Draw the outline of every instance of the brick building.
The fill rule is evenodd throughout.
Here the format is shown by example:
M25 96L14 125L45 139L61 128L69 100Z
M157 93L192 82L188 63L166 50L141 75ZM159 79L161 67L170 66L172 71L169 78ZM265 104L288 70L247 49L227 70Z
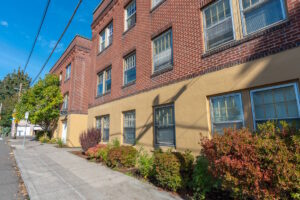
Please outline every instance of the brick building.
M246 127L254 131L259 123L272 119L298 121L300 117L299 92L300 66L300 0L107 0L103 0L93 13L92 34L92 42L90 56L91 61L89 78L87 127L96 127L102 130L104 143L117 138L124 144L139 144L151 149L156 147L175 148L180 151L189 149L196 153L201 149L199 142L202 135L210 137L216 132L222 134L225 127Z
M81 132L87 129L88 98L89 84L89 76L91 72L91 60L90 62L91 41L87 39L80 36L76 36L63 54L50 71L50 73L58 75L61 83L61 90L64 100L61 110L61 116L58 123L57 127L54 133L54 137L61 138L67 145L72 146L80 146L79 141L79 136Z

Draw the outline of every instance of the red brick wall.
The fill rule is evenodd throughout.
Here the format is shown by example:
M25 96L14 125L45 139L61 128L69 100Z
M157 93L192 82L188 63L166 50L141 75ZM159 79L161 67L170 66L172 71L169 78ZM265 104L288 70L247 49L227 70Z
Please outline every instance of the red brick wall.
M87 114L88 104L89 81L89 77L91 73L91 68L90 53L91 43L89 40L77 36L72 42L59 60L54 66L51 70L50 73L59 75L62 71L61 93L64 95L69 92L69 105L68 111L71 113L80 113ZM66 68L71 62L71 75L69 80L65 81Z
M287 0L288 20L279 25L245 38L239 41L235 41L210 53L205 53L203 40L202 25L201 8L212 1L192 0L167 0L154 10L150 12L151 8L151 0L136 0L137 4L137 24L124 35L124 6L130 1L126 0L113 0L111 6L107 6L111 0L106 0L94 14L94 21L92 25L93 36L92 37L92 50L91 54L92 64L92 70L90 84L89 103L90 107L98 105L130 95L184 79L218 70L282 51L300 45L300 0ZM174 65L172 70L157 76L152 77L152 57L151 38L170 27L172 27L173 33L173 55ZM136 84L122 89L123 79L123 56L135 49L137 56L137 77ZM97 73L109 66L112 65L112 88L111 93L96 99ZM112 45L98 55L99 34L112 19L113 21L114 32Z

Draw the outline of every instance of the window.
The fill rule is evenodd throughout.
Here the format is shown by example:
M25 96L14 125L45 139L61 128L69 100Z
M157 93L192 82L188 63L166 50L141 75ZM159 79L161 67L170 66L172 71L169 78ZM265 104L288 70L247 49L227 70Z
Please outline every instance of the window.
M68 104L69 98L69 94L65 94L64 96L62 110L66 111L67 109L68 111Z
M125 31L129 29L130 28L135 25L136 21L136 1L134 0L125 8Z
M135 53L130 55L124 59L124 85L126 85L135 81L136 79L136 55Z
M204 9L203 13L204 17L203 16L204 22L203 21L204 26L204 32L206 44L206 48L207 50L218 46L234 39L233 23L232 18L230 0L220 0L215 3L211 5Z
M289 122L294 121L298 121L300 117L299 102L298 86L295 84L288 84L272 87L254 90L250 92L252 105L253 117L255 124L255 128L258 123L263 123L269 120L284 120Z
M110 45L112 44L113 38L113 22L112 22L100 33L100 37L99 52L101 52Z
M68 80L70 78L71 72L71 64L69 64L66 69L66 73L65 80Z
M243 127L244 125L243 107L242 106L241 94L229 94L231 95L220 96L211 98L210 101L211 116L212 128L212 132L215 133L223 134L224 132L224 128L234 128L238 129Z
M111 68L108 68L108 69L98 74L98 78L97 91L97 96L100 96L106 93L109 93L111 90Z
M245 35L255 32L263 28L285 19L285 9L283 0L240 0L241 8L241 13L243 25L243 30Z
M128 112L124 113L124 129L123 127L124 133L124 143L129 144L135 144L135 111L130 111L132 112Z
M169 30L153 40L153 56L154 72L156 72L169 67L171 66L173 61L172 38L172 30Z
M152 8L153 8L162 2L164 0L152 0Z
M175 146L175 127L174 110L174 106L172 105L166 105L168 106L163 106L155 108L154 111L154 116L155 140L155 144L161 146Z
M107 93L111 91L111 69L109 69L104 72L106 72L105 75L106 75L105 78L105 91L103 92Z
M59 82L62 82L62 72L60 72L59 77Z
M100 116L102 117L97 117L96 120L96 128L100 130L101 130L102 136L102 141L105 142L109 142L109 133L110 123L109 116Z

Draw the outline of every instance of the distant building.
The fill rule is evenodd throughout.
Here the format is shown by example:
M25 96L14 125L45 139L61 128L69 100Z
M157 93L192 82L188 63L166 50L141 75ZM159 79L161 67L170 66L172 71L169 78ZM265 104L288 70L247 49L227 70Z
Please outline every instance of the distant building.
M42 131L42 128L40 126L31 124L30 123L29 121L27 124L26 120L22 120L18 123L17 128L16 136L19 137L26 135L27 136L35 136L37 131Z

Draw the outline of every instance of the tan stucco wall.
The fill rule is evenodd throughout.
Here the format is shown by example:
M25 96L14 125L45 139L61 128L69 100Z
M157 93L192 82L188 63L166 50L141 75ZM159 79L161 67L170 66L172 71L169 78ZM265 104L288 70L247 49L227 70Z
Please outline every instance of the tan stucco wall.
M60 117L56 130L54 132L54 137L57 138L61 138L62 134L62 125L63 121L67 120L67 126L68 124L67 131L67 146L72 147L80 147L79 137L82 132L87 130L87 121L88 117L87 115L79 114L71 114L66 117Z
M200 133L210 137L210 124L209 103L208 98L209 96L238 91L242 93L243 104L245 119L245 125L251 129L253 126L249 89L286 82L295 82L299 83L300 75L300 47L277 54L253 61L201 76L157 89L112 102L89 109L88 118L88 126L91 127L95 126L95 116L110 115L110 141L117 136L122 142L122 121L123 119L122 112L132 110L136 110L136 134L138 139L138 143L148 147L153 147L153 106L174 102L175 111L176 133L176 148L179 150L189 149L195 152L199 152L200 148Z

